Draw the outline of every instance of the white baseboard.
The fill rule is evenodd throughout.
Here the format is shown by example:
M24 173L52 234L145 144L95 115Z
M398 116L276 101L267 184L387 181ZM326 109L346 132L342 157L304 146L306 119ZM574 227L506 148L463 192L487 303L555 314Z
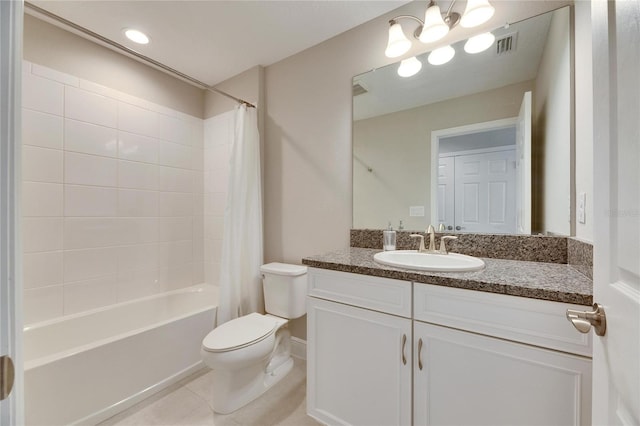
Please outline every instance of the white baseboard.
M296 337L292 336L291 339L291 356L301 359L306 360L306 341Z

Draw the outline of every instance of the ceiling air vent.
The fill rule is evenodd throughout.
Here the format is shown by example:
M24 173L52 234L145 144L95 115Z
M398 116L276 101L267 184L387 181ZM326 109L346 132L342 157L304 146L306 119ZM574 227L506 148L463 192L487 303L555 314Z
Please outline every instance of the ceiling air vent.
M496 40L496 53L499 55L503 55L515 51L516 47L517 39L517 33L507 34L502 36Z
M357 82L353 84L352 89L352 96L355 96L353 97L367 93L369 91L360 83Z

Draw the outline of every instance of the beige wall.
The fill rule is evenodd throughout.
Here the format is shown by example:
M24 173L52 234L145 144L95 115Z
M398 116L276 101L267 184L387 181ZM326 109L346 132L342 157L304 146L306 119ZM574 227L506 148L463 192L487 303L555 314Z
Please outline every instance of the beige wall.
M265 261L279 261L299 263L303 257L349 247L349 230L352 224L352 171L351 124L352 116L351 83L354 75L395 62L384 56L387 36L388 20L400 14L423 15L424 2L413 2L270 66L265 68L265 86L266 108L264 144ZM484 29L489 30L498 23L518 21L572 3L568 1L495 1L496 13L493 19L482 27L469 30L459 27L440 42L438 46L454 43ZM292 335L305 338L306 332L303 321L296 320L292 325ZM416 42L413 49L406 56L431 50Z
M351 139L351 80L354 75L394 62L384 56L388 26L387 21L396 15L408 13L418 17L424 13L424 4L416 1L266 68L265 73L266 106L265 173L265 259L297 263L305 256L347 247L352 220L351 195L352 174ZM499 22L514 22L570 3L571 2L509 1L496 1L496 17L485 28L494 26ZM469 29L458 28L438 44L444 45L463 39L472 34ZM417 54L429 50L416 42L412 52Z
M371 173L356 159L353 167L354 191L353 196L354 228L385 228L388 221L396 228L401 218L407 230L424 230L428 224L434 222L430 218L430 182L432 162L431 155L431 132L438 130L517 116L524 92L533 90L533 81L527 81L484 92L354 122L353 129L353 150L356 157L372 168ZM425 206L425 217L409 217L409 206Z
M575 181L575 194L586 193L586 223L582 224L577 221L577 212L574 216L576 223L576 237L591 242L593 241L593 219L594 215L593 202L593 91L592 64L591 13L591 5L589 1L577 1L575 7L575 112L576 116L575 137L576 172Z
M25 15L23 56L26 60L97 83L199 118L203 118L204 94L203 90L121 54L29 15Z
M571 147L571 79L570 26L566 25L569 20L569 9L565 8L554 13L550 26L536 81L533 104L534 116L534 176L538 176L533 182L534 223L532 228L533 232L551 233L571 236L570 213L571 176L572 170Z

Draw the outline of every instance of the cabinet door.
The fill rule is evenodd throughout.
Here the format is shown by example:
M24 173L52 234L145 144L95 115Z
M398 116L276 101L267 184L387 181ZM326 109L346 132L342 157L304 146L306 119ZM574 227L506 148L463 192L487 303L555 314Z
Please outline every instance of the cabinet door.
M591 359L424 323L414 322L414 424L422 425L586 425L591 423Z
M310 415L327 424L336 425L409 425L411 421L411 320L368 310L309 297L307 307L308 338L307 343L307 410Z

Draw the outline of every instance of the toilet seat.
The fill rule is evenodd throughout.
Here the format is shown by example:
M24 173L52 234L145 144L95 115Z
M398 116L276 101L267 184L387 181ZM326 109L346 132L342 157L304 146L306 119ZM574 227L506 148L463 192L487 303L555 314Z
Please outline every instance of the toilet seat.
M203 340L202 348L208 352L226 352L231 351L252 345L265 339L275 332L280 323L274 318L256 313L252 313L245 316L237 318L221 325L213 330Z

